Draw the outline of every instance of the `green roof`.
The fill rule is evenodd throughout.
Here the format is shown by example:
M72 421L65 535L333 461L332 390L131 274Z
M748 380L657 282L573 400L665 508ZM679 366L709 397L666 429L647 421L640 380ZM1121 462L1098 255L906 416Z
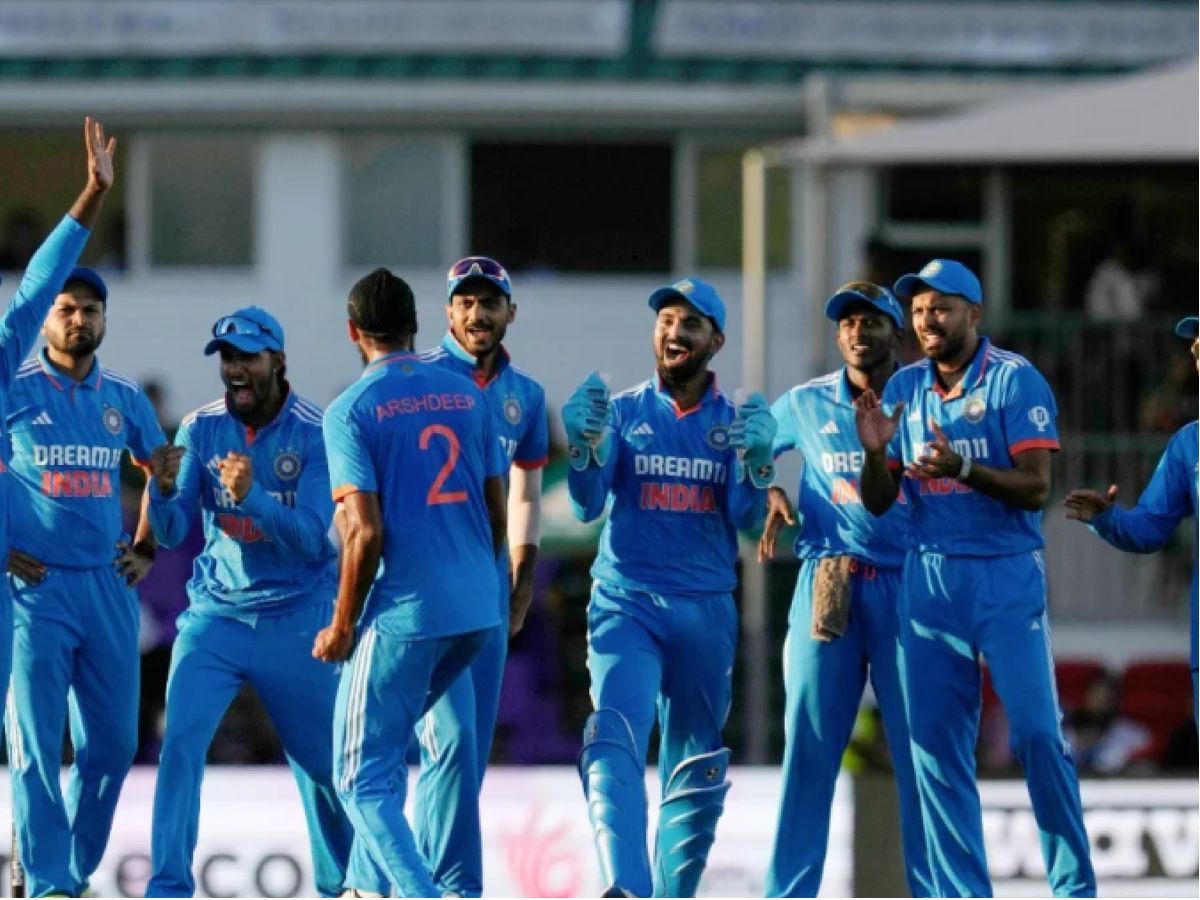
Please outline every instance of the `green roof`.
M1007 67L829 64L806 61L649 59L629 55L612 59L519 57L389 56L292 56L271 58L244 56L190 58L0 59L0 80L40 81L117 80L168 81L243 79L259 80L320 79L409 80L695 83L700 84L785 84L798 82L812 72L841 73L935 73L1032 75L1049 72L1059 74L1120 72L1127 66L1088 66Z

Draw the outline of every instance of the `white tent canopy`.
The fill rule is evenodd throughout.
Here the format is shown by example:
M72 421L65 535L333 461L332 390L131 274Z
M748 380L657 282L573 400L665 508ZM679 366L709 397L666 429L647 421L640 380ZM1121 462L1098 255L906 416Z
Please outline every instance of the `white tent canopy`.
M967 164L1184 162L1197 160L1200 123L1200 66L1195 61L1121 78L1091 81L1039 94L1001 102L954 115L904 124L889 130L840 139L817 137L777 146L783 160L838 165L873 164Z

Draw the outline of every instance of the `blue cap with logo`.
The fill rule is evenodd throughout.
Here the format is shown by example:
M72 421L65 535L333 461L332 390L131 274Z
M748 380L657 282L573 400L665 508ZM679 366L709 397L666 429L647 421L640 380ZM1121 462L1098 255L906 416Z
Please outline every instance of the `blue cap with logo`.
M827 301L825 309L826 317L836 322L840 319L847 308L854 304L864 304L873 308L891 319L898 331L904 331L904 311L889 289L868 282L856 281L841 286Z
M483 256L468 256L452 264L447 276L448 286L448 297L452 298L462 284L472 280L485 280L496 286L508 297L512 297L511 279L503 266L493 259Z
M64 282L64 288L72 282L79 282L87 285L94 291L101 302L106 304L108 293L107 285L99 273L90 267L82 266L75 266Z
M257 306L249 306L238 310L218 320L212 328L213 337L205 347L204 352L206 356L218 352L224 344L242 352L256 354L264 350L279 352L284 349L284 332L280 323L269 313Z
M1180 337L1191 340L1196 338L1200 332L1200 319L1196 316L1191 316L1180 319L1176 324L1174 328L1175 334Z
M924 285L945 294L961 296L970 303L979 304L983 302L982 288L976 275L967 267L958 261L947 259L934 259L928 263L917 273L902 276L895 284L893 290L896 296L908 300Z
M718 331L724 332L725 328L726 312L724 302L712 285L697 278L685 278L671 285L660 288L652 293L647 301L650 308L657 312L670 301L681 299L690 304L713 321Z

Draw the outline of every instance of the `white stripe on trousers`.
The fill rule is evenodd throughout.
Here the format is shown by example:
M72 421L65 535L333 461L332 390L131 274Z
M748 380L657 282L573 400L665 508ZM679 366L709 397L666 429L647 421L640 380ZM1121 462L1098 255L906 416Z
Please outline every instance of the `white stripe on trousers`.
M7 693L6 704L7 733L8 737L10 760L10 768L19 769L24 769L26 765L26 760L23 742L23 737L19 729L14 691L10 688Z
M360 767L365 723L366 705L373 651L377 633L373 628L368 628L361 638L353 660L344 731L342 756L343 764L342 773L339 783L339 792L346 793L353 787Z

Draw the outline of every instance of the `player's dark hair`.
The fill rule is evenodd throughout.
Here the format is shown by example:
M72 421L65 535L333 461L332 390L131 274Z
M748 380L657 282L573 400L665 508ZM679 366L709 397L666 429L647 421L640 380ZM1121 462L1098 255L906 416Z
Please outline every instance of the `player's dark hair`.
M350 292L347 302L347 311L350 319L361 332L376 340L391 344L405 343L417 334L417 321L414 295L409 285L386 268L381 267L374 270L355 283Z

